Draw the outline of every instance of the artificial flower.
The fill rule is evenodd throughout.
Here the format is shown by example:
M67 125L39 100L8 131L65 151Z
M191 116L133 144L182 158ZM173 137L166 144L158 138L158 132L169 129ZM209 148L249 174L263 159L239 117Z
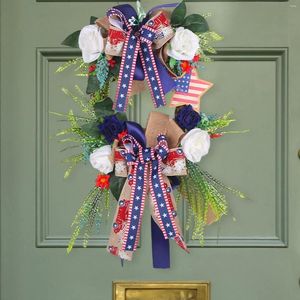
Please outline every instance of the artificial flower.
M96 65L94 64L93 64L89 66L89 73L93 73L96 69Z
M198 123L199 123L201 118L199 114L199 113L196 112L191 105L185 105L177 109L175 119L176 123L184 130L190 130L196 127Z
M95 185L97 186L95 187L98 187L102 189L109 189L110 185L110 175L105 175L99 174L96 179Z
M195 55L193 59L193 62L199 62L201 57L199 53L198 55Z
M191 64L187 61L182 61L180 65L181 68L184 73L191 73L192 69L192 68Z
M83 27L80 33L78 41L79 47L81 49L82 53L83 61L86 63L90 63L98 59L104 48L104 43L100 28L96 25L89 25L84 27Z
M125 137L128 133L128 131L127 130L123 130L122 132L118 134L118 140L122 140L124 136Z
M170 47L167 51L168 56L172 57L178 60L185 60L189 61L193 60L194 57L196 53L199 48L199 37L190 30L189 29L185 29L182 27L178 27L180 28L177 28L174 36L171 40L170 43Z
M104 122L100 125L98 127L101 133L102 134L103 134L108 143L112 144L114 140L117 139L119 134L125 129L125 125L124 122L120 121L115 114L110 116L106 116L104 119Z
M212 133L214 134L210 134L210 138L213 139L219 138L223 136L223 134L221 133Z
M113 171L114 166L111 157L112 153L112 149L110 145L106 145L99 148L93 151L90 155L90 162L92 166L92 167L96 169L102 173L107 174Z
M207 131L202 130L198 128L194 128L185 135L182 140L181 143L183 151L187 159L192 162L197 163L201 161L202 157L208 154L210 146L210 137Z
M107 61L110 68L114 68L117 62L116 63L116 59L115 61L113 58Z

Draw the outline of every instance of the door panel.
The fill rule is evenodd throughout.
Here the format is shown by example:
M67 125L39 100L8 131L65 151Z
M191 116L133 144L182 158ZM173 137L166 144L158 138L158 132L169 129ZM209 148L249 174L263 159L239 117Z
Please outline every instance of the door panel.
M201 74L202 78L216 84L203 98L201 105L202 111L222 114L232 110L237 121L232 130L249 129L248 133L228 136L213 142L211 153L203 162L203 167L227 184L240 189L248 195L248 200L229 199L231 209L229 215L206 230L206 246L202 248L185 232L188 245L192 248L189 256L172 245L172 266L170 270L151 269L150 217L147 208L143 221L141 245L132 262L121 267L119 260L107 254L105 248L111 220L103 224L101 236L94 236L87 249L77 248L67 257L65 249L71 233L70 224L77 209L93 182L95 173L89 167L79 166L68 180L63 179L65 165L60 162L68 155L54 137L56 131L66 125L48 112L66 112L76 104L60 91L63 86L71 90L76 83L84 89L86 80L74 77L70 70L60 74L54 73L58 65L81 54L77 51L58 46L67 34L86 25L91 15L102 16L106 10L118 2L53 1L1 0L1 237L1 300L70 299L111 299L111 281L116 280L209 280L212 284L212 300L243 299L273 300L286 299L299 299L300 253L299 221L300 205L298 200L300 168L297 152L300 145L298 130L300 123L299 83L299 56L300 44L297 31L299 11L295 1L283 2L203 2L193 1L188 4L189 10L213 14L209 21L212 28L226 37L218 46L218 54L214 56L215 62L206 65ZM129 111L129 118L145 124L149 112L153 110L152 103L148 93L136 97L134 106ZM145 1L145 9L168 1ZM183 224L185 207L181 202L181 218ZM165 112L172 112L171 108L164 108Z

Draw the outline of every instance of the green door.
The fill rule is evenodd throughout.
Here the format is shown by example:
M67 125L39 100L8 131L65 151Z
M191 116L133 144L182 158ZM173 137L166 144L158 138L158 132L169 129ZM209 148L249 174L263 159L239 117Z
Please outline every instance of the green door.
M153 270L151 262L150 219L146 212L143 225L141 247L136 254L133 262L121 267L120 261L107 253L105 248L110 220L101 235L93 238L88 249L77 248L67 257L66 248L71 232L70 225L72 218L93 181L95 173L87 167L77 168L70 179L63 180L64 165L60 162L66 155L53 136L57 130L65 126L48 112L65 112L75 105L61 91L62 86L72 89L74 82L84 87L83 78L73 78L71 70L61 74L55 74L56 67L80 53L59 45L66 35L86 25L91 15L102 16L106 10L117 2L58 1L1 0L1 300L107 300L112 299L111 284L115 280L209 280L212 285L212 300L295 300L300 298L299 278L300 274L300 184L300 163L297 152L300 147L299 55L300 49L299 29L300 25L300 9L296 1L216 2L193 1L188 4L190 12L211 13L210 25L226 38L217 45L219 50L214 62L207 65L200 77L215 83L215 87L206 94L202 101L202 111L222 113L232 110L238 120L232 129L250 129L249 133L241 135L229 135L220 140L203 163L204 168L227 184L235 186L248 195L249 200L230 199L230 214L206 230L206 246L202 248L185 233L191 251L189 255L172 245L172 266L170 270ZM148 113L152 108L151 98L147 94L137 98L130 113L132 118L145 124ZM165 1L144 1L146 10Z

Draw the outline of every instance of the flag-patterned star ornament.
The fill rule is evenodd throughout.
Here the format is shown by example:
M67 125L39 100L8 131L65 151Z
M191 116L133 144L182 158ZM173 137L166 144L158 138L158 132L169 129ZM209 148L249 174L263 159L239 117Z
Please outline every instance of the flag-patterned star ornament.
M213 83L200 79L197 72L196 68L193 68L191 73L187 73L181 78L175 80L176 82L175 92L172 97L170 104L170 107L176 107L182 105L192 105L195 111L200 111L200 104L201 98L213 85Z

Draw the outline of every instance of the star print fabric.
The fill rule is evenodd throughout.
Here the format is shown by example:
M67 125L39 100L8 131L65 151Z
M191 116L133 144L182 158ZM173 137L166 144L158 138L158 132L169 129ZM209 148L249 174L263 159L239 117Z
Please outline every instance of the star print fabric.
M162 160L168 156L169 152L166 140L164 136L158 136L158 145L154 148L138 149L139 156L138 157L124 150L121 153L126 159L129 169L128 176L120 196L107 249L112 254L126 260L132 260L133 253L137 248L139 241L142 217L144 211L145 201L149 201L152 217L161 230L165 239L174 239L179 246L187 251L186 245L183 240L178 220L175 201L170 182L167 176L162 173ZM172 156L172 164L174 161L174 153ZM181 158L181 149L179 149L179 155ZM120 151L117 156L120 160Z

